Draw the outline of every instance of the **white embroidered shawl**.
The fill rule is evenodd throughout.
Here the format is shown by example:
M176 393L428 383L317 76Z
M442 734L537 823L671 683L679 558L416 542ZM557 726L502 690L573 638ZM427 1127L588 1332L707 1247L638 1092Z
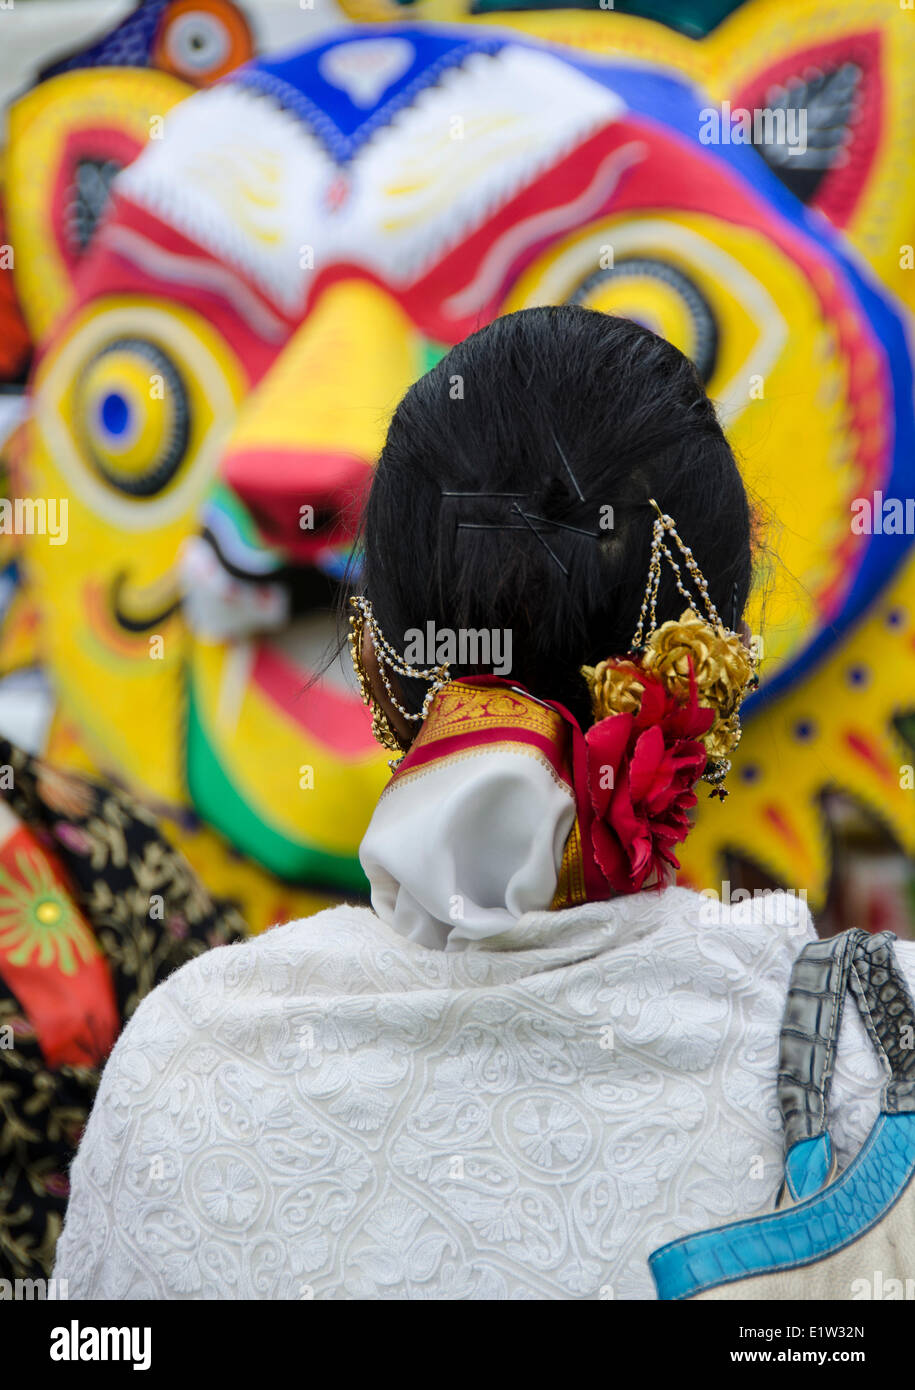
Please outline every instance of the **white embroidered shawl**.
M143 1002L111 1055L72 1175L72 1195L55 1271L75 1298L631 1299L655 1296L646 1261L649 1251L677 1236L769 1206L780 1179L781 1134L775 1103L777 1037L791 961L813 930L805 907L782 895L709 914L706 901L682 888L554 913L528 912L510 930L459 951L432 950L401 937L366 909L340 907L207 954L182 968ZM854 1152L875 1116L880 1076L854 1010L847 1010L834 1089L835 1137L842 1162ZM913 980L915 947L902 942L898 959Z

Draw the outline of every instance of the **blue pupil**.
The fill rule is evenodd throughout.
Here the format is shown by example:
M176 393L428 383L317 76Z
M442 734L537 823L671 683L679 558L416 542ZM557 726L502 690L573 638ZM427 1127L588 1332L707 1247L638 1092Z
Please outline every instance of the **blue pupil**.
M104 399L101 405L101 421L106 432L113 437L118 437L123 435L127 429L130 415L129 407L123 396L116 392L110 392Z

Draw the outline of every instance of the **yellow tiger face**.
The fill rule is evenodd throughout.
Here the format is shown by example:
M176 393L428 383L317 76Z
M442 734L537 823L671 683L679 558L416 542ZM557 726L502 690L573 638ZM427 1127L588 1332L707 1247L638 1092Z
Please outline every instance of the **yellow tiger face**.
M787 782L773 793L767 747L804 765L809 743L793 748L779 714L872 603L903 550L850 532L849 503L866 490L900 481L911 431L909 360L899 317L752 152L703 145L698 136L701 98L673 74L484 32L405 28L337 37L278 62L261 62L171 111L164 135L123 174L72 311L56 328L35 373L30 476L37 494L70 499L68 544L29 544L29 582L41 615L42 647L67 721L96 757L179 813L186 807L282 880L351 888L360 882L354 852L386 775L350 679L335 665L312 684L329 631L326 615L389 414L405 389L446 347L495 315L533 304L573 301L645 322L695 359L738 452L762 517L777 514L779 564L764 581L767 686L760 693L759 738L749 711L743 803L760 811L745 827L732 815L727 833L745 838L768 825L765 858L789 882L822 883L825 868ZM708 872L725 841L704 812L693 840L699 873ZM823 768L822 742L808 765Z

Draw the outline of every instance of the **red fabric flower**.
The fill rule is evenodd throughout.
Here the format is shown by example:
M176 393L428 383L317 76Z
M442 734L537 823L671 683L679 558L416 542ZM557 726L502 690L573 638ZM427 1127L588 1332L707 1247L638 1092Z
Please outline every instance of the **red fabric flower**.
M588 783L594 817L590 835L596 862L616 893L627 894L640 891L645 882L666 865L680 868L672 847L685 839L689 829L687 811L696 804L695 785L705 768L708 754L698 740L714 722L714 710L698 706L695 684L691 679L689 700L680 704L658 678L640 671L637 679L645 686L639 712L615 714L600 720L587 731Z

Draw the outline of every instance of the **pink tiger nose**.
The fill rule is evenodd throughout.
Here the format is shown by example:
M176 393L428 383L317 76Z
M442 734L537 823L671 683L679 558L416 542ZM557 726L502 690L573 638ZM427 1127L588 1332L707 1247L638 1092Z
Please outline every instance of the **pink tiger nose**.
M297 563L314 563L324 547L342 545L355 536L359 517L393 408L421 369L423 337L387 290L363 278L338 279L327 287L244 406L222 457L221 477L245 503L266 542Z
M265 544L282 552L293 563L313 563L322 550L353 540L374 470L365 460L343 452L284 449L273 447L229 452L223 461L222 478L244 503L255 522Z

